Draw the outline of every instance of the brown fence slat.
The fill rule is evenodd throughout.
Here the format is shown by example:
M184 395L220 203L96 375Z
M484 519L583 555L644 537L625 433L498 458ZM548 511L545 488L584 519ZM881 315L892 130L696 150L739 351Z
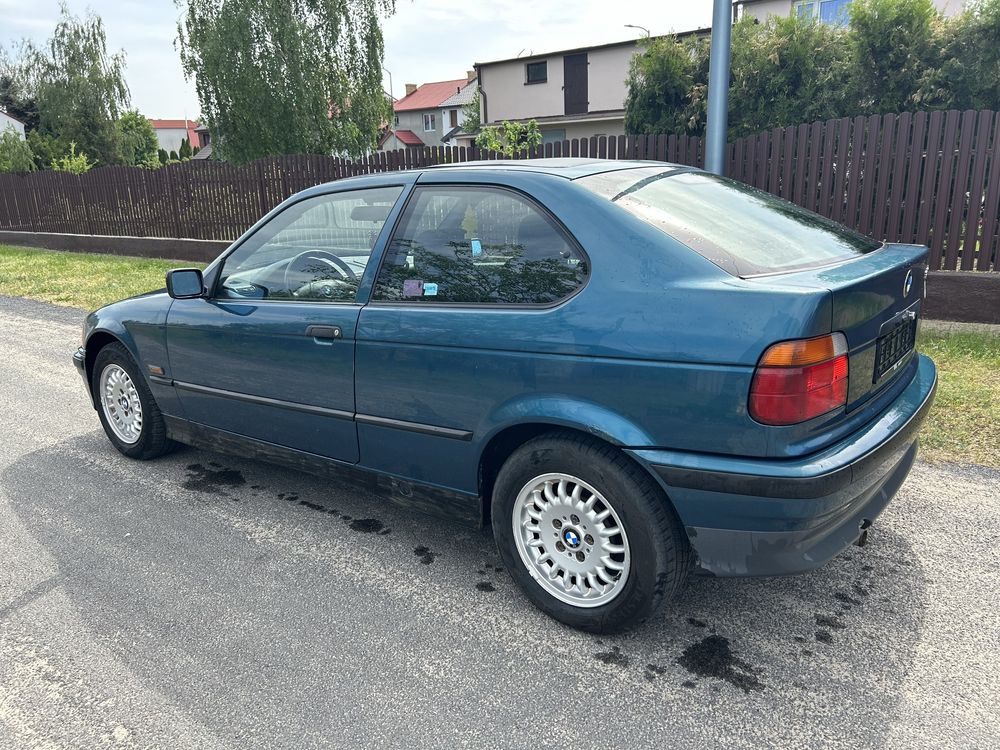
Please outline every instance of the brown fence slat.
M977 251L977 239L979 232L985 187L984 183L986 176L985 172L994 113L987 111L982 111L978 113L975 143L973 149L973 163L968 193L968 202L965 214L965 231L961 251L961 270L972 270L975 266Z

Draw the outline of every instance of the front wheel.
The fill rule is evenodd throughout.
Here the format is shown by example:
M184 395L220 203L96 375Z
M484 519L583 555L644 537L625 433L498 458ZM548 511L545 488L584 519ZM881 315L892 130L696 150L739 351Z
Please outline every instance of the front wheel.
M681 587L689 568L689 546L665 495L645 472L614 447L583 436L555 433L531 440L512 454L500 471L492 496L492 521L495 539L506 567L528 597L542 610L561 622L590 632L607 633L632 628L647 618Z
M176 445L167 437L165 423L154 399L129 352L121 344L113 343L105 346L97 353L91 378L92 395L103 427L109 439L116 449L128 457L143 460L155 458L171 450Z

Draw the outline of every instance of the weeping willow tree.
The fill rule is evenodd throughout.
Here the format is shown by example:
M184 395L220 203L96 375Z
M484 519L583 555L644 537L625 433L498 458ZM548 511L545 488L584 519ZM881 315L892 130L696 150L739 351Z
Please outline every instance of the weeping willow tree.
M358 155L374 147L379 130L391 114L391 107L382 87L383 40L380 19L394 11L394 0L177 0L183 12L178 27L178 44L186 77L194 79L204 121L212 134L214 154L238 163L269 155L309 153Z

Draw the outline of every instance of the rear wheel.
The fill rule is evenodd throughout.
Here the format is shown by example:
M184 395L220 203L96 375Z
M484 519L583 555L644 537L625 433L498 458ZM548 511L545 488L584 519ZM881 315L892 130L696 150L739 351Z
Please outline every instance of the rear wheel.
M121 344L113 343L105 346L97 353L91 377L92 393L102 425L111 443L123 454L131 458L146 460L158 457L175 447L175 443L167 438L165 423L146 383L139 373L138 368L128 351Z
M492 498L492 523L499 551L510 573L531 600L547 614L571 626L592 632L607 633L634 627L654 613L664 599L670 598L681 586L689 569L689 546L663 492L644 471L613 446L576 434L555 433L535 438L514 452L500 470Z

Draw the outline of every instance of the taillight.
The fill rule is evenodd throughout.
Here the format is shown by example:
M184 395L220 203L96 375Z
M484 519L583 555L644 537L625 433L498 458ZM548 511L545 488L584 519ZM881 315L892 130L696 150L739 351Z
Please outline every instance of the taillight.
M848 359L846 338L840 332L815 338L778 343L768 348L761 357L751 385L749 406L750 414L756 421L771 425L788 425L803 422L846 405L848 389Z

